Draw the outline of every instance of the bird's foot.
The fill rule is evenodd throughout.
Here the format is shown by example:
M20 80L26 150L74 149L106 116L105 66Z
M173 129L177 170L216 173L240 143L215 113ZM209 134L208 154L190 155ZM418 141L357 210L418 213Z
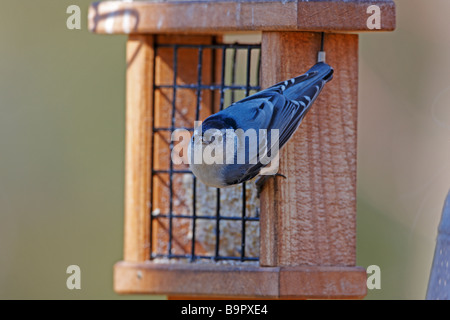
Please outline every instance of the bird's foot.
M257 186L257 197L259 198L265 183L270 178L282 177L282 178L286 179L288 178L284 175L279 173L275 173L274 175L268 175L260 176L255 182L256 188Z
M273 177L284 177L282 178L286 179L288 178L284 175L279 173L275 173L277 174L273 175Z

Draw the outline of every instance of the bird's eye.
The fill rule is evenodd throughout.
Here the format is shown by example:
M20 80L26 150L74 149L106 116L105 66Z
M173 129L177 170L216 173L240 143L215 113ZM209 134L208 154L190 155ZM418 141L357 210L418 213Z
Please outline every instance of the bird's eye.
M263 103L259 106L259 109L262 109L260 110L264 109L265 104Z

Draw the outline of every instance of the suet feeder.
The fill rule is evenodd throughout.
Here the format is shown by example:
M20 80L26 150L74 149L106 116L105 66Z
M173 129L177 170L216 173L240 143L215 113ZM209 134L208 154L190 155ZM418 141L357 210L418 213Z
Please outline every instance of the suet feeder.
M129 34L127 44L125 210L124 260L114 266L114 289L120 293L166 294L175 297L314 298L360 298L366 295L366 273L364 268L356 266L356 180L358 69L358 32L377 31L392 31L395 27L395 6L392 0L364 1L355 0L339 1L200 0L196 1L105 1L92 4L89 13L89 27L92 32L102 34ZM321 32L325 32L324 44L328 62L335 70L334 78L323 91L294 136L281 151L279 172L288 179L269 179L263 188L259 199L251 182L231 189L212 189L203 185L193 177L187 166L172 163L170 156L176 145L170 135L180 127L192 132L195 120L200 120L237 100L268 86L304 73L315 63L321 40ZM228 43L227 34L242 32L259 34L260 43Z

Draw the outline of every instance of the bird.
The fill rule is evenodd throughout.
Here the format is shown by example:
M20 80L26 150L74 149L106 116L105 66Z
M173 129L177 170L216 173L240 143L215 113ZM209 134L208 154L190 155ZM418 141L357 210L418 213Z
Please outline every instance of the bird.
M314 102L324 87L333 77L334 69L323 60L319 58L318 62L305 73L289 80L283 81L232 104L228 107L208 117L195 129L188 148L189 166L195 177L208 186L219 188L229 187L260 177L270 175L277 175L277 167L270 166L267 160L276 161L280 150L292 137ZM256 133L256 140L252 140Z

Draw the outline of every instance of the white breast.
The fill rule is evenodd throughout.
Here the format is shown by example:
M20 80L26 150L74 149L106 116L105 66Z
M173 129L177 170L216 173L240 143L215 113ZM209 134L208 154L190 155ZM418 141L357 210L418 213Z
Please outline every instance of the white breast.
M224 164L220 164L215 163L209 159L203 159L204 156L208 157L208 152L205 152L205 146L201 145L202 149L200 158L198 157L195 159L190 155L194 151L192 140L189 145L188 152L188 157L191 161L196 163L189 163L190 169L193 173L200 181L209 186L219 188L228 186L225 182L224 178L223 173ZM223 153L220 152L221 148L217 148L215 152L217 156L216 160L221 159L224 161Z
M201 181L205 184L209 186L219 188L228 186L224 181L222 171L223 165L213 164L209 165L205 164L190 164L190 168L194 175Z

